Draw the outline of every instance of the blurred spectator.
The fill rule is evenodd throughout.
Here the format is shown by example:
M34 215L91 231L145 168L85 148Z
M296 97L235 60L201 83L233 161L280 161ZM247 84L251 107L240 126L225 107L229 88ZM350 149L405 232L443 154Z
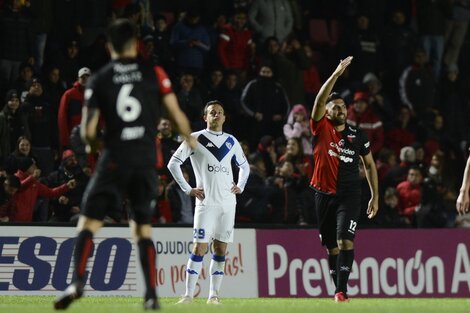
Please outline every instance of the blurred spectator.
M292 31L294 22L291 8L287 0L254 0L248 13L250 25L256 34L256 39L258 43L264 43L267 38L273 36L277 38L280 42L284 42Z
M416 226L415 215L419 209L419 205L421 201L422 189L421 185L423 180L421 171L417 167L413 166L409 168L408 173L406 180L398 184L397 189L399 196L399 211L400 215L408 218L411 223Z
M377 73L381 64L381 43L375 27L370 24L370 17L365 12L361 12L356 16L355 24L350 27L346 27L345 32L341 37L340 48L340 54L345 56L349 55L354 56L354 61L351 65L351 76L356 79L362 79L366 73L370 72Z
M61 99L58 114L57 124L59 129L59 139L61 152L70 146L70 134L74 126L80 124L83 104L84 102L84 96L85 86L91 74L90 68L85 67L78 70L78 78L74 85L64 93Z
M65 91L65 82L61 79L61 75L60 70L57 66L50 66L46 71L46 76L43 82L43 86L44 96L47 102L51 103L54 111L54 116L58 115L59 106L60 102L62 96Z
M406 106L402 106L399 110L395 120L390 129L386 131L385 136L385 146L393 150L397 156L400 154L400 150L405 146L409 146L415 141L416 137L416 129L413 125L411 113L411 109Z
M60 55L58 58L57 64L60 70L61 75L66 84L66 87L69 88L73 86L77 79L77 74L80 68L79 52L80 52L77 40L73 40L68 42L66 47L66 51L65 55Z
M33 54L35 61L35 66L38 71L42 68L44 61L44 56L47 38L48 34L51 30L53 21L53 0L43 0L41 1L27 1L30 5L29 9L31 14L32 20L32 28L34 32L34 48Z
M33 48L35 40L31 23L31 19L29 9L24 6L20 0L12 0L7 2L0 14L0 82L6 82L6 86L0 86L0 90L10 86L16 79L19 72L19 68L21 63L27 59L30 64L34 63L34 55Z
M154 40L155 52L159 65L161 65L170 76L174 76L174 57L172 51L171 52L170 39L171 34L168 25L168 21L164 15L156 15L154 19L155 29L152 35Z
M394 108L391 99L384 92L382 88L382 83L377 77L374 73L368 73L363 77L363 82L366 86L369 97L369 105L374 113L383 121L385 129L389 129L395 115Z
M43 184L38 181L35 181L28 186L16 193L14 197L17 205L16 213L11 221L18 222L33 222L33 213L38 197L53 198L59 197L69 190L74 188L76 183L75 180L70 180L58 187L52 189ZM36 179L39 177L38 169L32 158L21 158L19 161L19 167L17 173L15 174L22 182L30 176Z
M462 46L464 42L468 27L468 24L470 20L470 0L459 0L457 1L452 1L452 16L447 19L446 25L445 40L445 44L444 65L448 66L455 64L459 64L459 57Z
M446 29L446 18L450 17L452 10L451 1L445 0L416 0L416 15L418 28L418 32L420 36L421 43L432 65L434 76L437 80L439 76L441 67L442 57L444 50L444 37Z
M17 141L20 136L25 136L29 138L31 134L30 133L26 115L20 106L20 102L19 95L16 90L12 89L7 92L5 101L5 105L0 113L0 164L3 164L6 158L15 148Z
M54 164L54 154L57 150L58 142L58 135L57 124L52 105L46 101L44 96L41 82L38 78L34 78L30 83L30 87L23 106L28 114L29 127L32 135L31 140L32 151L37 158L38 164L39 164L44 175L48 175L53 170Z
M169 120L165 118L161 118L158 123L157 127L158 131L156 138L157 158L157 162L156 169L160 175L164 175L163 179L171 177L166 165L167 165L171 157L181 143L181 139L173 132L173 128L172 124Z
M173 220L174 223L183 224L191 224L192 226L194 216L193 209L193 205L192 198L188 195L182 191L178 184L173 180L167 187L166 191L167 193L168 200L170 204ZM189 183L189 173L187 168L183 166L182 169L183 175L186 181Z
M157 217L157 222L161 224L169 224L173 223L172 209L171 204L167 196L167 183L165 178L159 177L157 184L157 190L156 192L157 196L157 200L155 214L156 219Z
M244 81L246 78L247 71L250 67L250 61L254 53L255 46L252 40L252 32L246 27L247 21L247 14L243 11L236 11L233 16L231 23L226 25L221 32L217 47L218 57L221 64L226 69L236 70Z
M388 172L383 178L381 186L384 191L388 187L396 187L401 181L405 180L410 167L414 165L416 160L416 153L413 147L409 146L405 146L400 150L399 157L400 163L391 168Z
M263 167L264 176L273 176L275 172L275 166L278 157L275 151L273 136L267 135L260 138L256 151L251 154L249 158L256 160L261 157L263 164L257 164Z
M313 50L309 44L304 44L303 48L305 55L309 60L310 66L303 71L304 85L304 90L306 94L306 98L305 103L308 109L313 107L314 100L321 87L321 82L319 70L317 66L314 61Z
M357 127L365 131L370 141L371 145L370 149L375 157L378 153L382 148L384 144L384 133L382 121L379 116L375 114L369 104L370 99L368 93L359 91L354 94L354 102L348 109L347 123Z
M209 72L209 80L205 87L206 87L204 91L204 102L207 102L215 99L219 99L220 101L220 94L223 83L224 75L223 70L219 68L215 68Z
M284 126L283 131L286 139L297 138L301 139L303 154L311 156L313 152L312 137L310 128L309 123L309 115L305 107L301 104L297 104L293 106L293 107L287 118L287 122Z
M273 74L271 66L263 65L259 71L259 76L248 83L243 90L241 101L244 112L251 118L250 127L252 134L248 139L252 148L255 145L258 139L265 134L270 134L276 137L282 135L283 125L290 110L290 105L283 87L273 79Z
M429 178L425 178L422 187L422 195L420 204L416 212L416 224L418 228L440 228L445 227L447 220L447 216L444 203L444 198L447 188L442 182Z
M31 147L31 142L28 137L24 136L20 136L17 141L14 151L6 158L5 163L5 169L7 173L12 174L16 173L18 169L18 161L20 158L29 157L33 159L37 164L37 158L33 155Z
M81 201L87 184L89 180L89 176L84 173L75 156L74 152L71 150L65 150L62 155L62 160L61 164L57 170L49 174L46 183L48 187L58 187L73 179L76 183L76 188L69 190L58 198L51 201L50 204L51 213L52 215L50 221L57 222L77 222L80 212Z
M185 113L191 123L192 129L198 129L204 127L201 120L202 112L204 106L202 96L200 91L195 85L195 78L193 74L189 73L186 73L181 76L180 81L180 89L177 93L178 102L182 109Z
M22 62L19 68L19 75L15 82L13 84L13 89L17 90L19 97L20 101L24 100L28 91L28 85L32 78L33 78L34 70L32 65L26 62Z
M291 138L287 140L286 150L285 154L279 156L279 162L287 161L292 163L295 176L301 180L300 182L305 183L305 186L307 186L307 182L313 173L313 160L311 156L305 155L302 147L300 138Z
M204 27L200 23L200 14L194 9L188 11L183 21L178 22L173 28L170 43L175 50L176 63L178 74L188 72L199 77L203 71L204 61L204 56L210 49L209 35Z
M382 182L383 180L392 168L394 168L397 164L397 157L393 150L387 149L389 148L383 147L385 148L382 148L378 155L378 157L376 163L377 170L379 182Z
M391 21L385 30L381 40L383 47L383 65L385 72L384 82L388 93L392 95L393 99L398 100L398 84L399 78L404 69L413 62L413 54L418 44L417 36L409 26L405 14L402 10L398 9L391 14Z
M226 120L224 124L224 129L240 138L247 138L250 131L244 125L244 113L241 104L241 99L242 91L240 87L239 76L236 71L229 70L225 74L224 81L219 91L218 100L225 104L224 105Z
M269 37L265 43L268 54L268 58L271 63L274 75L283 87L285 90L288 98L291 103L305 103L304 75L304 71L309 68L310 62L298 40L294 39L283 43L282 47L276 37Z
M81 0L78 2L79 6L80 40L81 46L85 49L93 44L97 38L105 33L106 28L110 21L112 14L112 0L103 0L99 1L89 0Z
M392 187L388 187L385 191L383 199L383 203L376 217L376 225L382 228L405 228L410 226L410 221L406 217L399 215L399 195L396 189Z
M417 49L414 54L414 62L405 69L401 75L399 83L399 90L402 103L408 106L412 110L412 114L420 118L425 111L433 107L434 103L435 81L433 73L431 69L427 67L427 56L425 51L421 49Z
M14 196L21 186L20 180L15 175L10 175L5 177L0 175L0 222L8 222L13 219L15 214L16 208L16 203L14 200Z

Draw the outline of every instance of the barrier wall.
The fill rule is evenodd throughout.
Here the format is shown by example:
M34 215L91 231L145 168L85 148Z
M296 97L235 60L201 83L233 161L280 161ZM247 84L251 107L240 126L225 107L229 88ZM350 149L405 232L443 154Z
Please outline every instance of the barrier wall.
M360 230L356 239L355 260L349 284L349 295L360 297L470 297L470 230L450 229L446 230ZM283 229L271 230L236 229L235 242L229 246L222 292L223 297L329 297L333 295L334 285L330 278L326 254L318 239L318 230L289 230ZM70 283L74 228L70 227L22 227L1 225L0 230L0 295L55 295ZM89 263L86 290L89 295L120 295L139 296L143 294L143 282L134 247L127 228L115 227L102 229L96 238L93 253ZM192 230L188 228L158 228L153 232L157 250L157 279L159 295L178 297L184 293L184 281L187 258L192 246ZM205 297L208 293L209 283L208 270L210 255L206 255L203 268L196 292L198 296Z

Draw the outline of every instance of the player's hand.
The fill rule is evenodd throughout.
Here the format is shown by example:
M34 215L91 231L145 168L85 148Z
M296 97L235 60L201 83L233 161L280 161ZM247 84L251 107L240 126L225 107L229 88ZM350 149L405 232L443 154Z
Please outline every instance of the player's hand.
M456 208L459 214L459 215L463 215L469 212L470 208L470 196L468 192L460 192L456 202Z
M348 56L348 57L340 61L339 65L338 65L333 74L334 75L338 76L338 77L342 75L345 70L351 63L353 59L353 57L352 56Z
M376 216L379 207L378 202L378 198L371 198L368 204L367 215L368 213L368 218L371 219Z
M186 142L187 142L191 149L195 149L197 145L197 139L193 136L190 135L187 139L186 137Z
M68 181L67 184L68 188L70 189L74 189L76 186L76 180L74 179L72 179Z
M239 194L241 193L241 189L233 182L232 183L231 192L234 194Z
M190 196L193 196L197 198L202 201L205 197L204 190L201 188L192 188L190 194Z

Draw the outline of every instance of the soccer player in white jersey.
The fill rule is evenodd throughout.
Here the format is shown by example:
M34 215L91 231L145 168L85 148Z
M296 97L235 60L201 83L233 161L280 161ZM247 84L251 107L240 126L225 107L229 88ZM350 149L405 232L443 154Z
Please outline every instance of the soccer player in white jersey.
M186 288L185 295L177 302L181 304L191 303L193 298L196 284L202 268L203 257L207 251L209 242L213 239L213 254L209 268L210 274L210 289L207 304L220 304L219 297L220 288L224 273L225 257L228 243L233 241L234 224L235 220L236 195L242 192L246 184L250 170L249 165L238 141L235 137L222 131L225 120L224 109L221 103L215 100L207 103L204 109L204 118L208 128L191 134L197 138L198 143L195 149L191 149L187 143L183 142L169 161L168 167L175 180L186 194L196 197L193 233L194 247L187 263L186 278ZM196 187L192 188L183 177L181 165L189 156L196 179ZM239 168L238 182L235 184L232 169L232 159Z

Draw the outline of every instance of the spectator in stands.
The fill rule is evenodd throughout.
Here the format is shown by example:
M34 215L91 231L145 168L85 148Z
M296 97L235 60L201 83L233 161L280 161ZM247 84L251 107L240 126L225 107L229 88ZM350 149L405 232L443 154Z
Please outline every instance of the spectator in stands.
M42 171L44 175L48 175L54 168L54 151L57 151L58 141L58 132L56 119L52 105L46 101L43 92L41 81L37 78L34 78L30 83L30 87L23 106L28 114L28 120L31 133L31 142L32 150L37 159Z
M18 222L33 222L33 211L38 197L53 198L59 197L71 189L75 188L76 181L72 179L60 186L52 189L43 184L38 181L33 182L27 187L16 193L14 197L17 205L17 210L11 221ZM18 172L15 174L22 182L32 175L36 180L39 176L38 169L32 158L25 158L19 160Z
M446 17L451 16L452 8L451 1L445 0L416 0L416 17L421 43L431 63L435 79L438 79L440 75L441 64L444 51L446 24Z
M413 64L410 65L402 72L399 83L399 90L402 103L409 107L412 111L413 116L421 117L425 111L433 107L434 103L435 81L434 75L431 69L427 65L427 57L426 53L423 49L419 48L415 51Z
M18 169L18 161L20 158L29 157L33 159L37 164L37 158L33 155L31 147L31 142L29 138L25 136L20 136L17 141L14 151L6 158L5 163L5 169L8 174L15 174Z
M447 220L447 213L445 207L445 195L448 189L442 182L431 178L425 178L422 185L421 200L418 209L416 211L416 226L419 228L440 228L445 227ZM454 202L455 204L455 197Z
M157 163L156 167L158 174L166 176L162 178L164 179L171 177L169 172L166 166L170 159L173 154L179 146L182 140L173 131L173 127L171 121L165 118L161 118L158 123L157 129L158 131L156 138Z
M375 220L376 226L383 228L403 228L410 227L410 223L409 219L399 214L399 194L397 190L392 187L388 187L385 191L383 199L383 202Z
M244 82L246 79L247 72L250 68L251 59L254 55L255 44L252 39L252 31L247 28L247 14L243 11L236 11L232 18L232 22L225 25L220 35L217 47L217 52L220 64L226 69L238 71L237 72Z
M155 29L152 35L154 40L155 52L158 62L167 72L170 76L174 76L174 56L171 50L170 39L171 35L166 17L163 15L155 15L154 21Z
M0 14L0 40L1 44L0 49L0 82L6 82L6 86L0 86L0 90L10 86L16 79L19 72L20 64L26 60L31 64L34 64L34 55L33 48L35 40L33 32L29 10L23 5L21 1L16 0L12 0L7 2Z
M354 55L354 61L351 66L351 75L354 79L361 80L367 72L379 73L381 62L381 45L380 38L376 30L377 28L371 25L369 15L364 12L359 12L355 20L355 24L350 27L345 27L345 32L341 38L339 50L342 55Z
M26 62L22 62L19 69L19 75L15 82L13 84L13 89L17 90L19 97L20 101L24 100L28 92L28 87L29 83L33 77L34 71L33 67L30 63Z
M370 149L373 155L377 156L379 151L381 150L384 144L384 133L382 121L379 116L374 113L372 108L369 105L369 95L367 92L357 91L354 95L354 102L348 109L347 123L348 123L361 129L366 133L370 141L371 145Z
M374 73L367 73L364 77L362 82L365 84L366 90L369 96L369 105L374 113L377 115L384 124L384 129L389 129L395 115L394 107L393 107L391 99L384 92L382 88L382 83Z
M58 118L57 122L59 130L60 151L62 151L70 147L70 134L73 128L80 123L81 119L82 108L84 101L84 94L85 86L91 74L91 70L85 66L78 71L78 78L74 85L64 93L61 99L58 114Z
M59 106L61 98L65 91L65 82L62 80L60 70L57 66L54 65L49 67L46 71L46 76L43 82L43 86L44 96L47 102L51 104L54 112L54 116L58 115Z
M71 88L77 79L77 73L80 68L80 61L79 59L80 55L80 51L79 46L77 40L72 40L67 43L65 55L61 55L57 57L58 59L57 63L63 80L65 81L67 88Z
M207 83L205 87L204 94L204 102L207 102L212 100L213 99L220 99L220 96L221 88L223 84L224 74L222 69L220 68L214 68L214 69L210 71L209 77L209 81Z
M288 140L292 138L299 138L301 141L303 153L306 155L312 155L313 148L312 147L312 137L309 123L309 119L307 111L305 107L301 104L297 104L293 106L293 107L288 116L287 121L283 129L285 138Z
M170 43L173 47L175 51L175 54L177 70L179 74L187 72L199 77L202 73L204 64L204 56L210 49L209 35L204 27L200 23L200 13L195 9L190 9L187 13L183 21L178 22L173 28Z
M300 43L297 39L294 39L284 43L282 47L276 37L269 37L265 43L268 54L268 59L271 63L274 75L285 90L290 103L304 103L305 99L304 80L304 71L310 67L310 60L306 55Z
M391 168L388 172L383 178L381 186L383 190L389 187L395 187L401 182L406 179L406 176L411 166L415 165L416 157L416 152L412 146L404 146L400 151L399 157L400 163Z
M381 149L382 150L378 153L378 157L376 163L376 164L378 175L379 182L383 182L382 181L386 176L392 168L394 168L397 164L397 157L393 150L389 149L385 147Z
M417 36L410 26L406 19L406 15L400 8L392 12L390 22L383 34L381 42L383 47L382 51L383 55L384 81L384 86L388 94L390 94L395 101L399 99L398 94L398 84L399 78L404 69L413 62L413 54L418 44L418 40Z
M398 192L400 201L399 208L399 212L401 216L407 217L412 224L416 226L415 215L419 209L419 205L421 201L422 189L422 181L423 179L422 174L419 168L415 166L409 167L408 174L406 180L398 184L396 188Z
M18 138L22 136L30 137L30 133L26 115L20 106L20 101L18 92L12 89L7 92L4 109L0 113L0 164L2 164L9 155L15 148Z
M195 76L190 73L186 73L181 76L180 81L180 90L176 93L178 102L182 109L186 114L191 124L192 129L198 129L202 127L202 123L200 118L204 105L202 97L201 92L195 85Z
M258 43L264 43L267 38L273 36L277 38L280 42L284 42L292 31L294 22L291 8L287 0L254 0L251 6L248 15L250 24L256 35L256 39Z
M21 186L20 180L16 176L12 175L6 176L0 176L0 222L6 222L10 221L14 217L16 209L16 204L14 200L14 196Z
M304 82L304 89L306 96L305 105L310 109L314 102L314 100L321 87L321 83L320 74L317 64L316 64L312 48L309 44L304 44L303 49L306 56L309 60L310 66L304 70L303 74Z
M408 146L415 142L416 136L416 127L414 127L415 122L411 119L413 119L410 108L406 106L401 106L399 110L395 120L390 129L386 131L385 136L385 146L393 150L397 156L399 155L401 150L404 146Z
M287 140L286 151L284 155L279 156L279 162L287 161L291 162L294 167L294 175L298 178L300 178L306 187L308 184L308 180L313 173L313 160L311 157L304 154L303 149L300 138L291 138Z
M265 136L261 137L257 146L256 151L251 154L250 157L255 160L259 157L263 160L263 165L262 163L263 168L264 176L267 177L275 175L275 165L277 162L278 157L275 150L274 143L274 138L269 135Z
M77 222L80 212L81 201L87 184L89 180L89 175L86 174L78 163L74 153L72 150L65 150L62 154L62 161L60 167L49 175L46 183L48 187L58 187L73 179L76 183L76 187L63 194L57 199L52 200L50 203L50 207L52 215L50 220L56 222Z
M48 33L50 33L53 21L53 0L45 0L41 1L29 1L29 8L32 19L32 28L34 32L33 38L34 42L34 48L33 55L35 60L35 64L36 70L40 70L42 68L44 61L44 56L47 38Z
M229 70L225 74L224 81L219 91L218 98L224 105L226 120L224 126L227 131L235 135L239 138L247 138L249 135L249 130L244 125L244 113L241 104L241 97L242 91L240 87L240 78L236 71Z
M194 217L193 205L193 201L191 197L185 193L183 191L175 181L171 181L173 182L169 183L166 190L168 199L171 209L173 220L174 223L183 224L190 224L192 225ZM189 172L187 168L183 166L182 169L183 175L186 181L186 182L190 183L190 179Z
M290 105L283 87L273 79L273 72L271 66L264 65L260 68L258 77L250 81L245 87L243 91L241 100L243 109L246 115L251 117L250 129L252 130L252 135L248 139L252 148L257 142L258 138L266 134L270 134L274 137L281 136L286 118L290 110Z
M444 65L448 66L451 65L455 65L459 63L459 57L462 45L463 45L467 31L470 18L470 0L460 0L458 1L452 1L452 16L448 18L446 23L445 42L446 47L444 57Z

